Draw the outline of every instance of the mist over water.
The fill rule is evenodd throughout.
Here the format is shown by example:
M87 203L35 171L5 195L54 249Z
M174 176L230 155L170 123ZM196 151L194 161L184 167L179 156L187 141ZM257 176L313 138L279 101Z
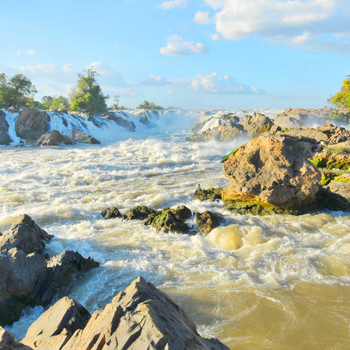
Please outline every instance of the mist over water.
M102 129L87 122L79 127L102 141L103 145L80 145L48 148L16 147L0 148L1 161L0 192L0 232L7 231L15 215L27 213L43 228L55 237L47 247L49 255L59 254L64 249L78 250L83 256L90 256L101 263L101 267L93 270L77 280L71 287L69 295L85 306L91 312L106 305L137 276L141 275L172 297L192 318L203 336L218 338L232 349L346 349L350 347L350 214L325 212L297 217L285 215L258 217L234 214L227 211L222 203L200 202L191 198L199 183L203 188L228 186L229 180L223 177L220 158L239 146L238 142L224 143L191 143L184 140L201 114L176 114L153 117L157 127L149 130L135 121L137 133L129 133L108 123ZM145 205L155 208L178 206L185 203L194 213L212 209L225 217L226 223L206 236L157 233L153 227L143 225L143 221L104 220L100 214L101 210L116 205L122 213L136 205ZM27 311L22 319L9 328L19 339L24 336L28 326L44 309L38 307ZM61 116L52 116L52 129L64 126ZM73 116L66 129L57 129L67 134L75 121ZM194 217L189 224L197 231Z

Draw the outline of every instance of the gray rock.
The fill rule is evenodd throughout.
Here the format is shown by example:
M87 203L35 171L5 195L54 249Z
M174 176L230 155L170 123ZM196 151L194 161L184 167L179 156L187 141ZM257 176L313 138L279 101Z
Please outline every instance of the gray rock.
M0 349L3 350L32 350L32 348L30 348L16 341L15 340L13 334L12 334L4 329L5 328L0 327Z
M258 113L254 113L253 115L246 115L243 119L239 121L239 124L243 126L243 128L247 131L249 135L251 135L255 136L263 133L267 131L272 127L273 123L273 121L269 118L262 114Z
M1 110L0 111L0 145L9 145L12 141L12 140L8 134L8 130L9 126L5 118L5 112Z
M73 131L71 137L72 140L81 143L100 144L101 142L87 134L77 129L73 128Z
M55 130L51 131L53 132L48 132L41 136L40 137L37 141L37 145L42 146L58 146L62 144L62 143L66 145L72 145L73 143L71 139L65 135L62 135L59 131Z
M114 114L109 113L109 114L104 117L107 119L112 120L118 124L120 126L121 126L127 130L133 132L135 132L136 128L135 124L132 122L130 122L123 118Z
M3 236L0 236L0 251L7 251L13 248L17 248L18 250L22 250L25 254L29 254L35 252L41 254L44 249L46 244L51 240L53 236L48 234L45 230L41 229L28 215L24 214L19 216L14 219L10 228L9 231L5 232Z
M29 141L33 141L37 140L40 136L44 134L49 130L49 126L47 122L50 118L46 112L42 112L38 110L33 109L31 110L25 110L21 111L18 118L16 122L16 132L18 136L24 139Z
M331 181L327 186L332 192L340 195L349 201L350 201L350 182L346 183L345 183L338 181Z

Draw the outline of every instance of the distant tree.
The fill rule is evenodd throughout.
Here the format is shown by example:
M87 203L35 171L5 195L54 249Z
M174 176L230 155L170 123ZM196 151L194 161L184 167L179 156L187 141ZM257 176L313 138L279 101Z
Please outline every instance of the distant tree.
M120 101L120 95L115 95L114 98L114 102L113 107L112 105L113 110L117 110L119 109L118 105Z
M160 106L158 106L154 103L152 102L148 102L146 99L144 102L137 107L137 109L142 109L159 110L163 110L164 108Z
M35 87L32 83L29 78L21 74L15 74L12 78L8 79L4 73L0 73L0 106L5 108L12 107L18 108L27 106L33 104L34 94L38 92Z
M350 107L350 81L348 78L343 81L341 91L337 93L333 96L332 95L328 101L328 102L336 106L336 108L346 108Z
M70 109L73 111L82 111L89 115L92 115L105 112L107 109L106 100L110 97L107 95L103 95L102 90L100 86L96 80L98 73L92 69L87 68L89 69L85 69L84 73L79 73L78 76L79 78L76 90L72 95Z

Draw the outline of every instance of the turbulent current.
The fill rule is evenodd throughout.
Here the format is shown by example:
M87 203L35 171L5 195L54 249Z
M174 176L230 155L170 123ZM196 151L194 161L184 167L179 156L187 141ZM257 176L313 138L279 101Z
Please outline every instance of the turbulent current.
M101 263L101 267L93 270L77 280L71 287L68 294L85 306L91 312L103 307L135 278L141 275L172 297L192 318L201 334L206 337L216 337L233 349L350 349L350 216L343 213L325 212L295 217L284 215L257 217L234 214L227 211L222 203L200 202L191 198L199 183L204 188L228 185L229 181L222 174L221 157L240 145L233 143L190 143L185 140L195 122L194 114L183 116L175 113L163 126L134 133L108 127L96 130L93 136L103 141L102 145L82 145L40 148L29 146L17 148L12 146L0 148L0 232L6 231L16 215L26 213L55 238L46 248L50 255L59 254L63 249L77 250L84 256L90 256ZM153 227L143 225L142 221L104 220L100 214L102 209L116 205L122 213L136 205L144 205L154 208L172 207L184 204L194 212L213 210L225 217L226 222L207 236L158 233ZM19 339L23 337L29 325L44 310L39 307L26 310L22 319L9 328ZM192 219L193 232L198 229ZM16 117L7 114L8 120Z

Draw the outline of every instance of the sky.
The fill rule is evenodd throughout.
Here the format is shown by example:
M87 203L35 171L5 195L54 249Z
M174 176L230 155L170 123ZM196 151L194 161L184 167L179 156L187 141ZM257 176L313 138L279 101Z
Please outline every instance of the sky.
M120 95L120 104L133 108L146 100L165 107L178 107L186 109L242 109L265 108L320 108L326 106L328 98L340 90L342 82L350 72L350 0L344 0L105 0L62 0L58 1L28 0L1 0L0 21L0 71L9 77L20 72L30 78L38 90L35 99L40 100L43 95L66 95L76 85L78 78L77 74L90 67L98 72L98 81L104 92L110 96L109 105L115 95Z

